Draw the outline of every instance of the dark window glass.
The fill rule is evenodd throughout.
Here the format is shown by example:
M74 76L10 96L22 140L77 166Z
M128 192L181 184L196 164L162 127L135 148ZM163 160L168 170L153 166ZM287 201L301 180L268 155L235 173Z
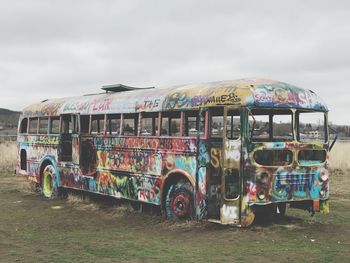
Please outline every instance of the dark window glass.
M89 133L89 128L90 116L88 115L81 115L80 118L81 133L85 134Z
M236 169L226 169L225 172L225 198L228 199L235 199L239 197L239 171Z
M20 133L27 133L28 120L29 119L25 118L21 121L20 128Z
M326 151L324 150L300 150L298 156L298 161L300 165L310 165L321 164L325 162L326 158Z
M287 150L259 150L254 153L254 158L256 162L257 163L264 166L284 166L289 165L292 163L293 155L291 151Z

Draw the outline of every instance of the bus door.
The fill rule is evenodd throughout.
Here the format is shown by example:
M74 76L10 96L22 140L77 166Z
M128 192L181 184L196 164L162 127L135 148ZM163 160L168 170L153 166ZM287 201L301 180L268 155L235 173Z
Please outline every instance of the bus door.
M79 132L80 128L79 115L73 114L65 114L60 116L62 120L61 125L61 161L67 162L71 162L74 164L79 165L80 147L80 137Z
M242 186L241 171L242 146L241 111L238 107L224 107L224 118L222 154L222 161L221 165L222 169L221 178L220 218L221 224L240 224L240 210Z

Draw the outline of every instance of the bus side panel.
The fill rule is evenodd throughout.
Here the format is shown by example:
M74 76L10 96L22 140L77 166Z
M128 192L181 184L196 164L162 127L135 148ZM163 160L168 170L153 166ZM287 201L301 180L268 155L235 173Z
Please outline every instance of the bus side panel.
M174 171L179 171L190 176L194 182L197 168L196 163L196 139L172 138L132 137L121 136L117 137L98 136L96 137L86 136L82 138L82 147L81 166L61 167L61 180L65 186L110 195L117 197L141 201L159 205L162 200L162 187L164 176Z
M40 167L43 160L49 157L54 163L55 166L58 160L59 138L58 136L46 135L22 135L18 137L19 159L18 161L19 165L18 170L18 174L26 176L32 181L40 184ZM25 167L22 166L24 165L22 158L25 158ZM26 168L22 170L21 168Z

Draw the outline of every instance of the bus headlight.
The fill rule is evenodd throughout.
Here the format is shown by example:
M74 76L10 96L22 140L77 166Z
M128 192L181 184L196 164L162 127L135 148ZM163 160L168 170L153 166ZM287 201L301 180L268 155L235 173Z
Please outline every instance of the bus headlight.
M327 170L326 169L322 169L320 173L320 177L323 182L327 181L329 177L329 174Z
M259 199L261 200L265 199L265 195L264 191L259 191L258 196Z

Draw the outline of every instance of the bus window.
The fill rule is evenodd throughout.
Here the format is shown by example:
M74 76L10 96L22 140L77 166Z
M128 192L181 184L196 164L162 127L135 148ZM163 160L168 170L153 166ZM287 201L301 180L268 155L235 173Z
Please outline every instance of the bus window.
M217 108L212 110L211 109L210 122L210 134L211 138L222 138L222 137L224 126L223 108Z
M157 132L158 128L158 113L143 113L142 115L141 124L141 128L140 135L143 136L155 136Z
M240 139L240 112L237 110L229 110L227 114L226 134L228 138L232 140L237 140L239 137Z
M199 111L192 111L188 112L185 112L185 136L191 136L204 135L205 122L205 118L200 118L199 113Z
M161 135L164 136L169 135L169 121L168 117L163 117L162 115L161 124Z
M91 133L97 134L105 132L104 131L104 115L92 115L91 118Z
M181 113L179 112L165 112L167 113L162 113L162 114L161 135L164 136L164 135L173 136L181 136L180 132L181 130Z
M120 134L121 116L120 114L109 114L108 116L107 114L107 119L106 128L107 134L111 134L109 135L116 134Z
M124 114L123 117L123 135L132 136L136 136L137 134L138 115L139 114Z
M27 133L28 123L28 118L23 118L25 119L22 119L20 126L20 133Z
M40 118L39 121L39 134L47 134L48 132L48 118Z
M53 134L59 134L60 132L60 118L58 117L53 117L55 118L51 118L50 123L51 121L50 128L50 132L48 133Z
M297 112L296 117L297 128L298 134L297 132L297 137L300 142L326 142L328 139L326 134L325 115L323 112Z
M250 115L249 116L249 124L250 128L249 129L250 133L249 135L250 137L252 132L253 134L252 137L253 141L269 141L270 139L270 123L269 114L268 114L264 112L260 112L252 111L254 118ZM254 130L252 131L253 127L254 125Z
M273 140L284 141L289 140L289 141L293 139L292 115L291 111L287 111L283 115L281 110L280 114L274 114L273 117L273 128L272 126L273 134Z
M38 118L30 118L29 123L29 133L32 134L37 134L38 130Z
M88 134L89 132L89 128L90 116L88 115L80 115L80 121L81 133L84 134Z

